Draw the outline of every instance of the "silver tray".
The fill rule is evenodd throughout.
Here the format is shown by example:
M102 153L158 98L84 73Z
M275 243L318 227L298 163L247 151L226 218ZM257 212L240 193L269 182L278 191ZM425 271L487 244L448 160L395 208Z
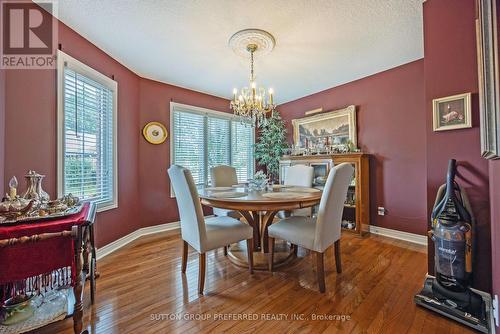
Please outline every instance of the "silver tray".
M63 211L58 212L50 214L44 216L40 216L31 214L26 215L17 217L14 219L5 219L5 217L0 216L0 226L11 226L19 224L32 223L40 223L38 222L54 219L68 216L76 214L81 212L84 203L80 201L80 202L73 206ZM36 209L35 213L38 211Z

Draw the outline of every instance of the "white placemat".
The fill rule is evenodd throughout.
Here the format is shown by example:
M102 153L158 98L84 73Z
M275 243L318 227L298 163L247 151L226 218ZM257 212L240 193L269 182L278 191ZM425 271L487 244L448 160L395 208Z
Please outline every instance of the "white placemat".
M297 192L312 193L321 191L319 189L303 187L293 187L285 189L284 190L284 191L289 192Z
M208 188L204 188L204 190L209 191L226 191L234 189L231 187L206 187Z
M290 188L293 186L287 185L272 185L272 189L279 189Z
M236 192L232 191L234 192L217 192L210 195L210 197L217 198L235 198L247 196L247 193L241 192Z
M285 199L302 198L307 196L303 193L293 192L269 192L271 193L266 193L262 194L263 197L275 199Z

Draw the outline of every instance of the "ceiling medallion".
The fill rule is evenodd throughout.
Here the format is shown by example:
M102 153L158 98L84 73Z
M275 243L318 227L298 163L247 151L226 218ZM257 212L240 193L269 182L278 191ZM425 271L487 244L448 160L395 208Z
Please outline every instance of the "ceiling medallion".
M238 94L238 89L234 88L233 93L233 99L230 103L230 107L236 116L240 117L242 121L251 122L251 124L259 126L266 118L266 114L273 111L276 107L273 102L273 90L269 89L267 95L265 87L258 87L255 80L254 69L254 60L255 56L261 56L269 54L274 48L275 44L275 39L271 34L263 30L257 29L247 29L236 32L229 40L229 45L237 55L250 58L250 78L249 86L242 88Z
M230 37L229 41L229 45L232 50L239 56L243 57L248 58L250 54L249 54L247 49L248 45L253 44L257 46L257 48L254 54L257 57L269 54L274 48L276 43L274 37L269 33L263 30L259 29L245 29L237 32Z

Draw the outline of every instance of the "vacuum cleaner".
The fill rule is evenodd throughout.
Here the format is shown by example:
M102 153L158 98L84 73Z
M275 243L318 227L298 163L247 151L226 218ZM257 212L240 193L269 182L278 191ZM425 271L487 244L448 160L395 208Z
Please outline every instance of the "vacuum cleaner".
M488 322L491 302L491 298L486 294L471 288L472 282L475 222L466 192L455 182L456 168L456 159L449 160L446 183L439 188L431 216L432 226L429 235L434 244L435 254L435 277L428 275L425 280L423 290L413 298L416 304L436 312L485 333L491 333L492 325Z

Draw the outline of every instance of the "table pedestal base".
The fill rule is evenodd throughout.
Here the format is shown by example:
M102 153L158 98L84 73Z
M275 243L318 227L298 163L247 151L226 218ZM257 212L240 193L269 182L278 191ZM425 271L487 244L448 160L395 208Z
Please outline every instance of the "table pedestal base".
M284 241L276 239L274 257L274 267L276 268L288 264L297 258L294 253L292 248ZM228 249L228 259L234 264L238 266L248 268L247 250L245 240L231 245ZM260 251L255 251L253 255L254 257L254 270L268 270L268 253L264 253Z

